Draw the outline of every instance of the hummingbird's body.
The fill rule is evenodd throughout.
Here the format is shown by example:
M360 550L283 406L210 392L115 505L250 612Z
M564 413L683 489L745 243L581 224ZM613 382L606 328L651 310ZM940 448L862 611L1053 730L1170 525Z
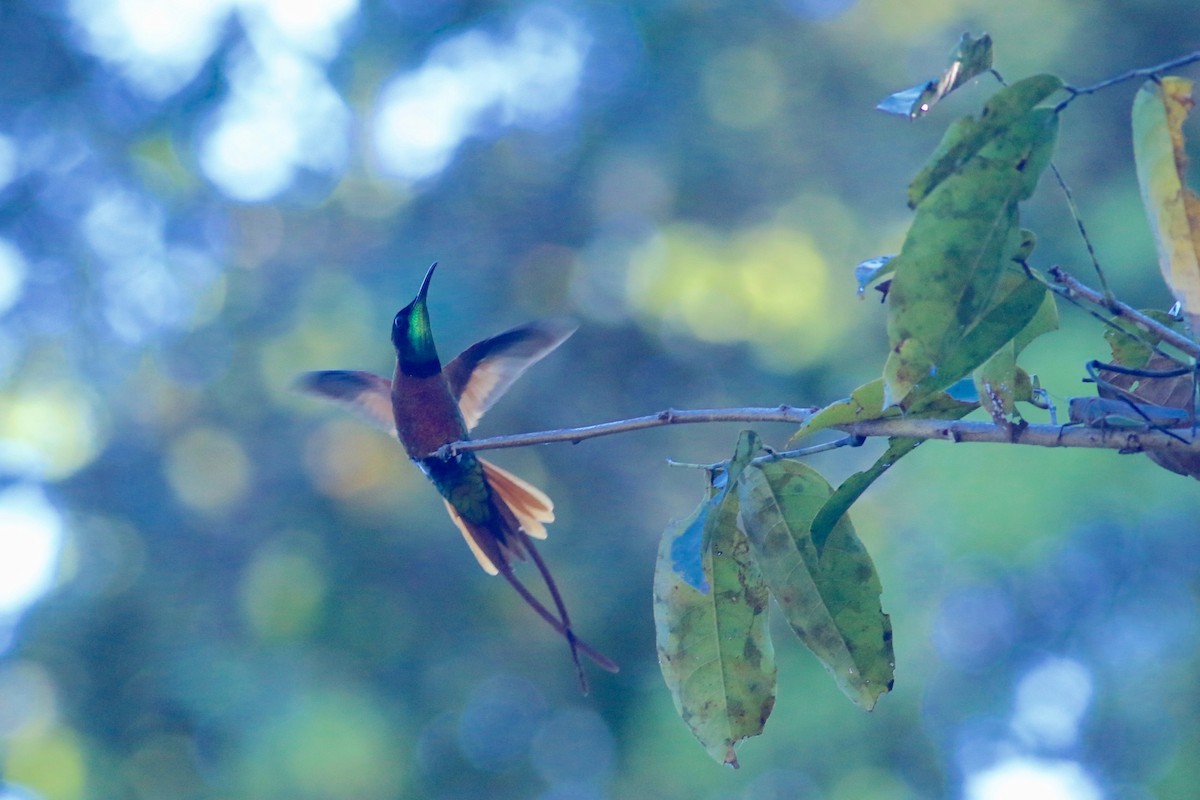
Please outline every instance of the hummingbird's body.
M428 271L416 299L396 315L391 336L398 358L392 381L364 372L332 371L306 373L299 384L307 391L351 404L400 440L407 453L442 495L449 513L485 572L504 575L527 603L568 641L578 669L578 649L609 671L616 671L616 665L575 636L559 592L530 537L546 538L544 523L554 521L553 504L540 490L468 451L445 458L435 455L444 445L464 440L479 418L528 367L560 345L576 328L562 321L547 320L515 328L475 344L442 368L433 343L425 298L436 263ZM524 560L531 556L546 584L559 614L555 616L527 590L512 571L512 560ZM580 680L586 691L586 682L580 669Z

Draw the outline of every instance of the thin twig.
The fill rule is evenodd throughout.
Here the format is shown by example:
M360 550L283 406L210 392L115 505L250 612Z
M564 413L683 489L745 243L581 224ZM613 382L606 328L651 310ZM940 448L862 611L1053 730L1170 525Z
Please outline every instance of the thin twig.
M832 441L797 449L773 452L755 459L751 463L758 464L783 459L797 459L849 446L855 446L856 442L861 444L861 440L853 436L847 436Z
M846 436L841 438L820 444L803 448L781 451L768 450L767 454L752 459L749 463L753 465L760 465L783 459L798 459L848 446L859 446L865 441L862 437ZM668 466L674 467L705 470L712 472L729 466L728 460L707 464L702 464L678 461L668 458L666 462Z
M1200 439L1190 443L1181 441L1164 431L1108 427L1066 426L1039 424L1017 429L1007 426L999 426L990 421L972 421L905 418L901 417L866 421L830 426L856 437L908 437L923 440L945 440L955 442L1002 443L1061 448L1095 448L1134 452L1167 450L1200 453ZM782 422L796 424L811 414L812 410L783 406L775 408L740 408L685 411L672 410L649 416L582 427L454 442L440 449L436 455L447 458L461 452L540 445L557 442L579 442L601 436L672 424L710 422Z
M1051 162L1050 167L1057 182L1065 197L1071 215L1083 240L1097 276L1107 304L1113 302L1115 298L1107 283L1106 277L1100 264L1096 253L1074 199L1073 193L1066 182L1056 164Z
M1086 87L1063 86L1064 90L1069 93L1068 97L1056 106L1055 111L1060 111L1072 102L1076 97L1091 94L1126 81L1138 78L1149 78L1170 70L1200 61L1200 51L1196 51L1166 62L1150 67L1130 70L1117 76Z
M1155 353L1167 359L1179 360L1149 339L1144 332L1122 327L1110 316L1113 312L1109 305L1104 303L1097 303L1104 313L1096 310L1090 303L1086 302L1074 291L1035 271L1026 264L1025 267L1027 275L1038 282L1057 296L1083 311L1108 328L1121 333L1131 335L1138 339ZM1099 295L1093 292L1091 296ZM1051 423L1055 424L1052 416Z
M1122 302L1112 299L1111 301L1101 293L1082 283L1058 266L1050 267L1049 273L1055 281L1076 297L1108 310L1116 316L1127 319L1139 327L1157 336L1163 341L1194 358L1200 358L1200 344L1192 340Z

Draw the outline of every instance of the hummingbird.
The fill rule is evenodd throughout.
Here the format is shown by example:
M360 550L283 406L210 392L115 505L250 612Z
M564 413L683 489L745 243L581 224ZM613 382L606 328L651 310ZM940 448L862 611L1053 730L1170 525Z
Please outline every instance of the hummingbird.
M567 641L583 693L589 690L579 657L580 651L605 670L616 673L618 665L576 636L556 583L532 540L546 538L545 524L554 521L553 504L545 492L470 451L439 455L439 450L449 443L467 440L469 431L525 370L562 344L578 327L571 321L549 318L513 328L471 345L443 368L434 345L426 299L436 262L428 269L416 298L395 315L390 333L397 359L392 381L369 372L334 370L303 373L297 381L301 390L348 405L399 440L407 454L439 491L450 517L485 572L502 575L526 603ZM527 589L512 569L515 562L532 558L558 613L552 612Z

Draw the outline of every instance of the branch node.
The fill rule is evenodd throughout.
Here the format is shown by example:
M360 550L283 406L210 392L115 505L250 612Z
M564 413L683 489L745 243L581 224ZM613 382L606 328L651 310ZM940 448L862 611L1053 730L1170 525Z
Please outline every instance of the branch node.
M1141 453L1143 450L1138 434L1134 433L1129 433L1125 438L1125 444L1117 452L1123 455Z

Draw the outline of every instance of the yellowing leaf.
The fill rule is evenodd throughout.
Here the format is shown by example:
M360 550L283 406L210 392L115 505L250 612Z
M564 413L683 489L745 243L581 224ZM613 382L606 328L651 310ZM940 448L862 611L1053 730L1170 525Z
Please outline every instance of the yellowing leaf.
M776 672L773 648L767 627L769 595L744 534L737 527L738 495L731 491L715 509L712 502L721 490L710 486L709 494L689 518L668 528L662 537L654 579L654 614L660 667L679 714L715 761L737 768L735 746L746 738L760 734L775 702ZM704 515L716 518L710 547L703 555L703 568L711 590L701 593L681 577L674 568L672 552L676 540L698 525Z
M1182 129L1183 122L1193 106L1192 81L1176 77L1164 77L1159 82L1149 81L1137 92L1132 111L1134 153L1138 180L1157 246L1160 270L1176 299L1181 302L1195 332L1200 316L1200 199L1185 184L1188 163Z

